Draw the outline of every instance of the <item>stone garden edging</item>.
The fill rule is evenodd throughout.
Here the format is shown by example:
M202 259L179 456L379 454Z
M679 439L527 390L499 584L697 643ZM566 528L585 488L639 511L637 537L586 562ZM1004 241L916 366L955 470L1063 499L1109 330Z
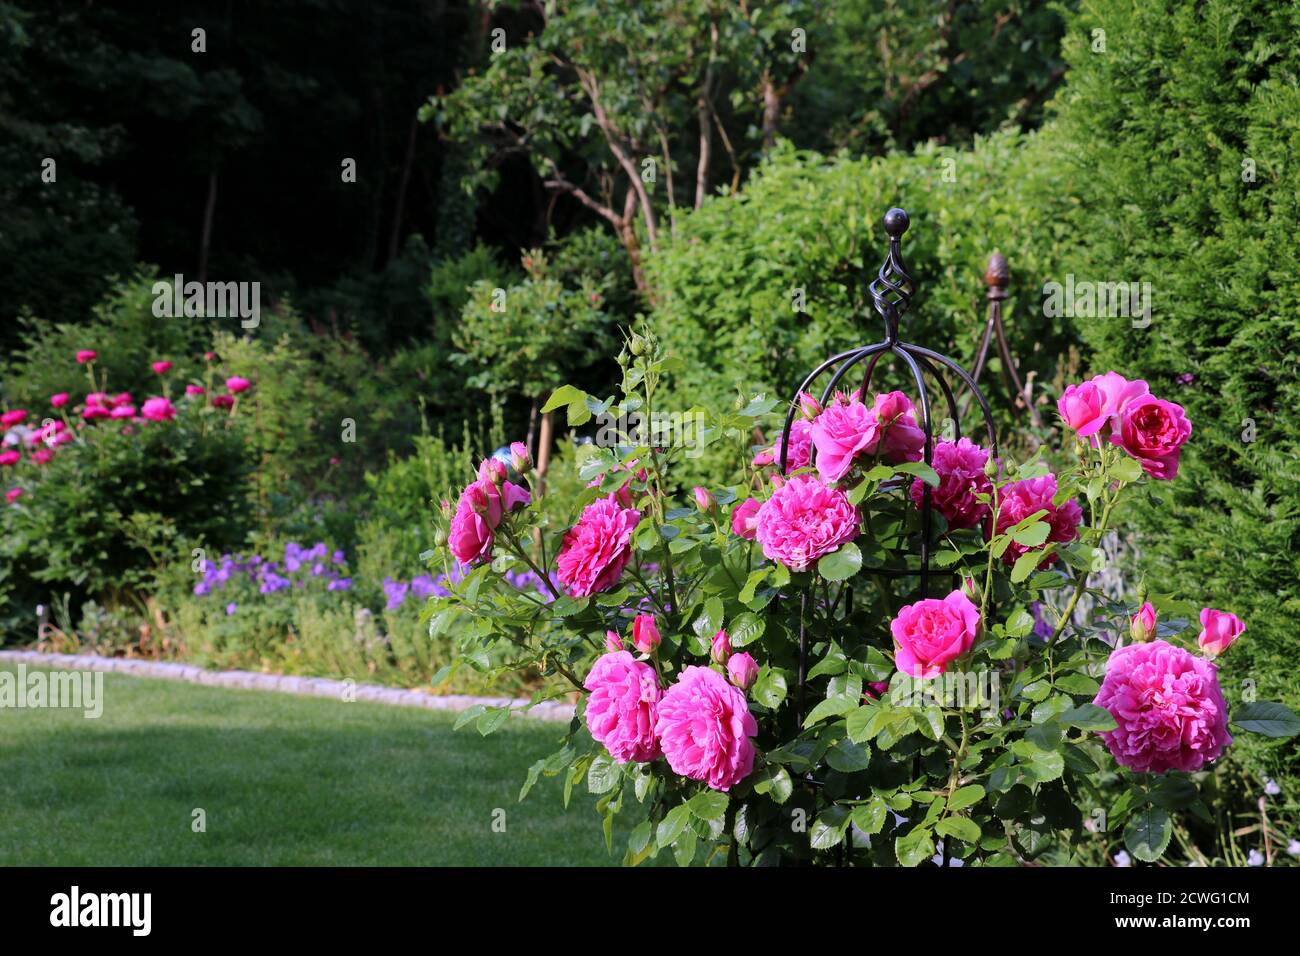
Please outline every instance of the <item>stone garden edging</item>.
M210 671L194 665L148 660L10 650L0 650L0 662L8 661L46 667L123 673L131 676L184 681L206 685L239 689L269 691L344 700L348 694L355 700L449 712L463 711L475 705L523 707L529 702L525 699L460 695L436 695L413 690L340 680L290 675L267 674L236 670L228 671ZM570 720L574 715L573 704L548 701L521 712L522 716L540 720Z

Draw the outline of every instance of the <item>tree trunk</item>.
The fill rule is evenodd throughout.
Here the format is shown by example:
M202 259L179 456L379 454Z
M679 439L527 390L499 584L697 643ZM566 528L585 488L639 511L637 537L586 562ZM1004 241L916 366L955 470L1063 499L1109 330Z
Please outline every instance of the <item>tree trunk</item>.
M765 73L763 80L763 98L762 141L764 150L769 151L774 147L778 128L782 99L770 75Z
M218 184L218 173L215 165L210 171L208 179L208 188L201 234L198 268L198 281L202 283L206 282L211 238Z
M544 493L545 483L545 477L550 463L553 426L553 412L549 411L542 414L536 467L537 473L537 489L539 497Z

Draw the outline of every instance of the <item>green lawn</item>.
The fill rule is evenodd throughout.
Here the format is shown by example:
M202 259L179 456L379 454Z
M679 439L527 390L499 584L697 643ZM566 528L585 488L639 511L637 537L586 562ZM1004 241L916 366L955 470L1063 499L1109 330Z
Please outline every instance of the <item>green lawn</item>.
M543 780L522 805L516 798L527 766L555 749L562 725L518 720L487 739L471 729L452 732L453 718L416 709L209 687L106 673L103 716L86 720L80 711L0 709L0 865L608 865L598 818L584 792L564 811L558 780ZM207 832L192 833L192 810L206 810ZM493 809L505 810L505 833L493 832Z

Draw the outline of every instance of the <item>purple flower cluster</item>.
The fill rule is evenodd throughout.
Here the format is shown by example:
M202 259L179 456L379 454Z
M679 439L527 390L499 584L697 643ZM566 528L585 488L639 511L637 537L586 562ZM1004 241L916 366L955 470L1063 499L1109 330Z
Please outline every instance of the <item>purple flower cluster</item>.
M193 593L198 597L222 591L241 574L263 594L269 594L293 588L303 588L312 580L323 581L328 591L345 591L352 587L352 579L344 575L345 554L341 551L335 551L331 554L323 542L319 542L308 550L294 542L286 544L283 562L270 561L257 554L248 557L223 554L217 563L204 559L202 567L202 580L194 586Z
M422 601L434 596L443 597L450 595L450 587L463 579L469 569L466 565L456 564L450 574L439 574L436 578L427 574L418 575L407 582L386 576L382 583L382 588L386 597L386 610L395 610L401 607L409 597ZM537 574L529 570L524 572L509 571L504 575L506 582L518 590L534 590L547 603L554 599ZM552 584L558 585L558 578L552 575Z

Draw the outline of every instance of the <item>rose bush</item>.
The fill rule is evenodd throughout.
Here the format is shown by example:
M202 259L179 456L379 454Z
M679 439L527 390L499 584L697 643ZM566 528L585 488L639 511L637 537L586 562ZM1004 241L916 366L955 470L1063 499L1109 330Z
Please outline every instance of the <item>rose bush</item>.
M904 393L835 395L826 406L800 395L785 474L778 441L750 448L756 428L777 405L761 397L724 415L705 412L700 441L732 449L745 474L737 486L684 491L671 478L687 447L659 447L634 430L616 447L586 447L580 474L591 483L564 515L512 486L502 470L478 475L455 508L450 546L429 554L447 570L468 555L466 572L427 608L433 636L460 627L466 659L487 654L567 680L579 703L561 750L531 767L520 800L542 775L564 776L566 797L583 782L596 795L611 850L616 818L625 822L629 865L669 851L678 862L1016 865L1039 857L1067 863L1093 844L1118 839L1141 861L1162 856L1181 817L1212 817L1199 785L1238 731L1294 735L1297 719L1279 705L1231 699L1217 661L1245 626L1225 611L1203 610L1199 647L1185 630L1197 609L1172 595L1141 593L1133 607L1108 599L1088 582L1105 560L1100 545L1128 502L1173 477L1191 426L1180 408L1150 395L1146 384L1110 372L1065 391L1059 411L1076 436L1053 474L1041 452L1019 463L965 438L926 450L919 414ZM653 336L637 333L621 354L622 395L601 400L568 386L554 393L547 409L565 408L574 428L596 414L652 420L666 360ZM510 707L477 707L459 718L487 735L505 724ZM528 570L549 590L548 601L511 588L507 578ZM931 504L928 578L916 572L927 496ZM463 549L455 522L467 512L485 522Z

